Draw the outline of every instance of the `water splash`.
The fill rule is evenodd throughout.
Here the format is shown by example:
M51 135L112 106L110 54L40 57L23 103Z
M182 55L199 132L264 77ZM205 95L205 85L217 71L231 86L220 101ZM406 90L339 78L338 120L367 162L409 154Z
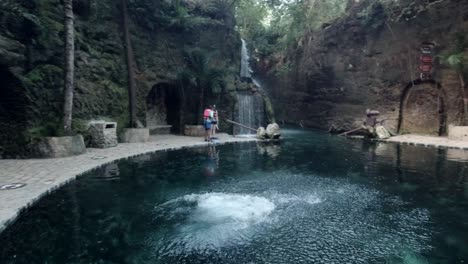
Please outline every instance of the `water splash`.
M205 252L208 250L217 250L225 246L243 244L247 243L255 232L252 227L268 220L268 216L275 210L275 205L270 200L258 196L237 194L219 193L207 193L203 194L194 194L188 195L172 200L161 205L156 208L157 217L170 222L177 222L181 223L174 226L175 229L169 243L165 242L157 246L159 254L177 255L195 252ZM170 248L166 247L170 244Z

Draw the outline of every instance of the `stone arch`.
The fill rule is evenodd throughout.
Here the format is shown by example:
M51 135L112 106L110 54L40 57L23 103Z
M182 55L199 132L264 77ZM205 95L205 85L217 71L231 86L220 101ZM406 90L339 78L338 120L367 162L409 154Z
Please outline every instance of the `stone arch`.
M413 133L439 135L443 135L446 131L446 124L447 114L446 105L447 99L445 91L440 84L433 80L422 81L421 79L417 79L408 84L403 91L400 101L399 117L398 122L398 133Z
M181 114L180 107L180 98L177 87L176 85L166 82L161 82L153 86L147 97L146 124L152 134L162 134L172 132L180 132L180 118Z

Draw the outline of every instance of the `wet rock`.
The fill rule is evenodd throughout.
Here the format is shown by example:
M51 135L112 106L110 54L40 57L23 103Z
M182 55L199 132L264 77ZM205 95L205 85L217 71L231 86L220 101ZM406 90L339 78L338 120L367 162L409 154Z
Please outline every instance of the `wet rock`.
M264 139L268 136L266 136L266 131L264 127L259 127L257 130L256 138L257 137L259 139Z
M377 138L382 139L386 139L390 137L391 137L391 135L387 129L385 127L381 126L377 126L375 129L375 133Z
M274 124L269 124L266 129L266 136L271 139L277 139L281 136L281 132L278 124L276 123L272 123Z

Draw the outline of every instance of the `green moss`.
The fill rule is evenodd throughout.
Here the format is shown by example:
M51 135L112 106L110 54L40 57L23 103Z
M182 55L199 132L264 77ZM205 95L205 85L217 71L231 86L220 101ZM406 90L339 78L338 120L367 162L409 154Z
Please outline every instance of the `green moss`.
M269 97L264 95L263 97L265 105L265 109L266 115L267 118L269 123L274 123L276 122L275 118L274 109L271 101Z
M58 118L62 110L62 90L61 88L63 80L62 81L63 76L62 69L56 66L46 64L35 68L30 72L21 78L28 93L28 96L31 103L30 107L31 111L29 116L31 123L42 122L47 122Z

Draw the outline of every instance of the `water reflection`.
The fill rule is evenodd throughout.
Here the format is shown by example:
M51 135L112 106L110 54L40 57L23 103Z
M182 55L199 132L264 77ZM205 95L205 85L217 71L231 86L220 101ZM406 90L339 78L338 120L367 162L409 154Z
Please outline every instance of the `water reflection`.
M219 167L219 150L217 150L215 145L210 145L207 149L207 156L204 162L203 163L203 174L207 177L211 177L215 176Z
M23 214L20 220L0 235L0 263L263 263L461 263L468 260L468 211L467 152L345 139L318 133L299 131L285 131L285 141L280 144L252 143L206 147L170 152L160 152L123 161L100 168L48 196ZM249 225L239 230L239 225Z
M277 158L280 154L281 150L281 147L280 142L260 142L256 145L259 156L260 155L266 155L273 159Z

